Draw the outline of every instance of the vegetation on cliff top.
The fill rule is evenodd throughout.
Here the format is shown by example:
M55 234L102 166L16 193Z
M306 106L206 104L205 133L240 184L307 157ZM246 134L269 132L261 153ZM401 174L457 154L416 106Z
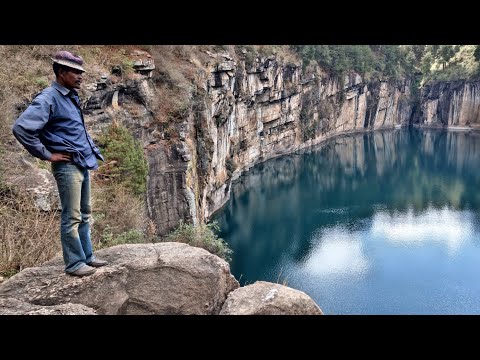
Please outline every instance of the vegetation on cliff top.
M306 64L316 62L322 69L335 76L341 76L351 71L355 71L365 79L385 79L394 80L406 77L414 78L420 76L419 84L435 81L445 81L473 79L479 77L479 70L480 50L478 45L298 45L294 47Z

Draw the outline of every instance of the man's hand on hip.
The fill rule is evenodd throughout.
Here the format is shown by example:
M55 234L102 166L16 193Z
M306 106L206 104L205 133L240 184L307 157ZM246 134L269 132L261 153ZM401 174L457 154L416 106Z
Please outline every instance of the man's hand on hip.
M72 156L71 154L59 153L52 153L52 155L50 159L48 160L51 162L67 162L72 161Z

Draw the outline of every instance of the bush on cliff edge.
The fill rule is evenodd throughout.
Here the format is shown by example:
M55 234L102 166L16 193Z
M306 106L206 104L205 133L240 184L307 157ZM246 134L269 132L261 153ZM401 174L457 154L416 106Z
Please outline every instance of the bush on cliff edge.
M223 239L219 238L217 233L219 230L218 222L214 222L207 224L201 224L197 225L187 224L181 221L175 230L167 235L163 240L165 242L181 242L186 243L192 246L200 247L222 258L228 262L230 262L233 251L229 248L227 243Z

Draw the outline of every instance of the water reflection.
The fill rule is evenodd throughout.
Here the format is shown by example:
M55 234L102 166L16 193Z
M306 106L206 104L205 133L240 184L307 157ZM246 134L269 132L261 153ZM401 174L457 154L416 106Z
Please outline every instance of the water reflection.
M400 312L415 313L473 311L469 306L459 308L460 304L471 304L471 293L480 298L480 286L464 279L479 273L480 255L477 243L480 238L479 222L480 194L477 190L480 179L480 134L437 130L400 129L392 131L362 134L335 138L316 149L271 160L254 167L233 185L231 200L213 217L221 223L222 235L235 252L231 268L237 278L242 277L242 283L252 283L257 280L277 281L281 277L288 278L289 285L309 293L327 313L365 313ZM457 305L447 308L418 305L422 297L431 305L431 296L443 296L442 305L450 292ZM407 291L411 294L406 297L398 291ZM343 301L338 302L340 288ZM460 292L466 301L459 300ZM460 289L454 280L462 284Z
M371 229L371 235L379 239L388 241L400 246L405 245L411 246L414 245L421 246L423 242L434 241L444 245L448 248L450 255L454 255L460 248L463 242L472 237L473 231L472 213L464 211L462 212L453 211L446 208L439 210L430 208L419 214L415 214L411 209L405 213L396 213L392 215L384 212L376 213L373 218L373 223Z
M368 261L362 249L362 242L358 234L352 233L341 227L335 227L335 228L317 232L312 239L314 243L319 244L306 259L304 266L306 271L310 272L312 275L325 276L332 276L340 274L344 275L359 276L367 272L369 265Z

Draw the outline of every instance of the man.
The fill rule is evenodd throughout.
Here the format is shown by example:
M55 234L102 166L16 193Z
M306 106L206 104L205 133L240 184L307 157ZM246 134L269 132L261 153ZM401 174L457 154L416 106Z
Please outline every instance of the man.
M89 170L98 169L97 159L104 160L99 150L94 144L86 129L76 90L80 88L84 71L82 58L67 51L59 51L53 58L53 70L57 79L50 86L42 91L16 121L12 130L14 135L21 144L34 156L51 162L52 172L56 180L60 197L62 209L61 218L61 241L66 273L75 276L85 276L93 274L96 267L105 266L107 262L96 258L93 253L90 232L91 205L90 200L90 183Z

